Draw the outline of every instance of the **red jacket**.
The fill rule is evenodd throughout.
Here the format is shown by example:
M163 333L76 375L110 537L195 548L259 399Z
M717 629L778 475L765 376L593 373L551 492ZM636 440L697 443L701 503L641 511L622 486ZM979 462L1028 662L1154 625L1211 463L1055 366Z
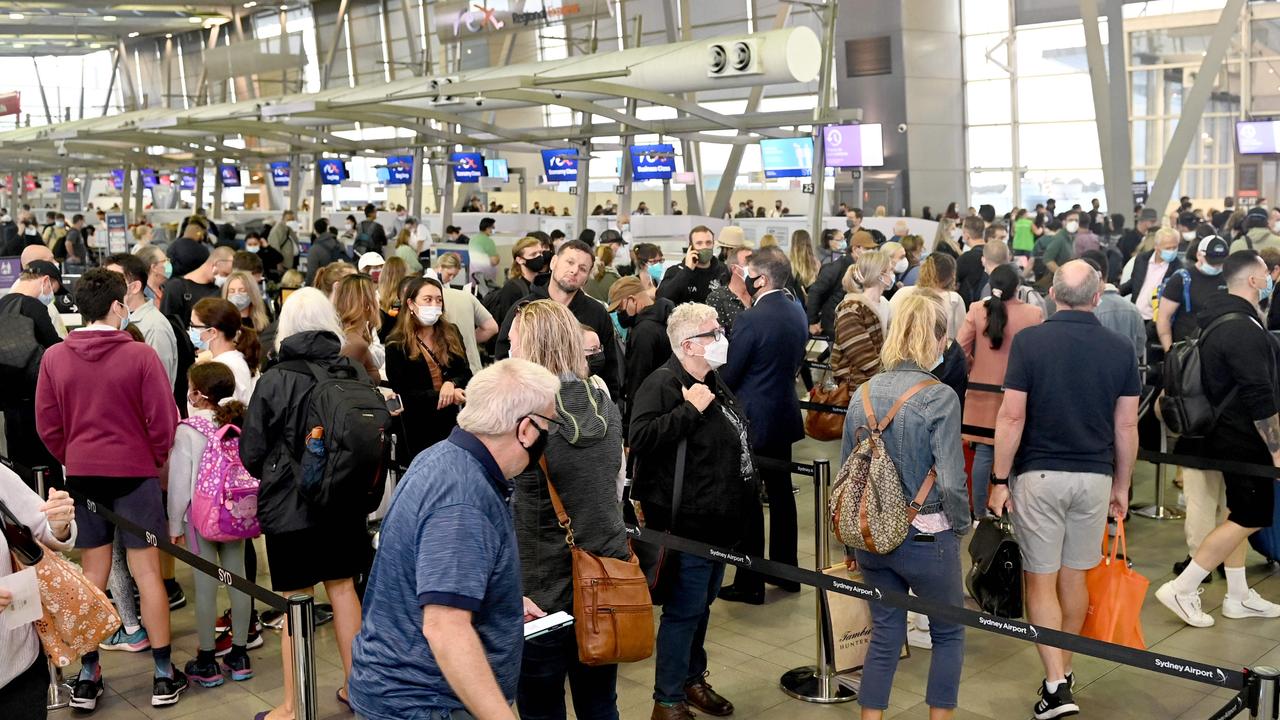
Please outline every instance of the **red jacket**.
M110 330L77 330L69 334L65 341L47 350L41 362L36 394L37 429L49 452L66 466L67 476L90 476L156 478L168 455L179 418L165 370L155 351L146 344L134 341L128 333Z

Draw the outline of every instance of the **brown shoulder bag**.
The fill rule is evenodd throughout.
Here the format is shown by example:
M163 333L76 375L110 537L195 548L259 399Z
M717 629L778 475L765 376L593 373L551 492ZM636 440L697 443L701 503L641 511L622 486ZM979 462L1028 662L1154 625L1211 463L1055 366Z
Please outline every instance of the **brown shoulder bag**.
M593 666L639 661L648 658L654 650L655 638L651 600L647 579L634 553L626 560L598 556L576 545L570 519L551 480L545 456L540 461L560 527L566 532L565 540L571 551L572 566L573 612L579 659L584 665Z

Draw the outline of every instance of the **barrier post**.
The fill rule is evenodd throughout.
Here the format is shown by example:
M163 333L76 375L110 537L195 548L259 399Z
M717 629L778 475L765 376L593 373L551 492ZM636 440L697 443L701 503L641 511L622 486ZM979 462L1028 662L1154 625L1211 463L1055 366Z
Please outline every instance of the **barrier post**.
M1157 463L1155 467L1156 472L1155 479L1155 497L1154 504L1133 509L1133 514L1150 519L1158 520L1175 519L1182 519L1185 515L1175 508L1165 506L1165 493L1164 480L1166 467L1164 463ZM1168 452L1168 434L1161 425L1160 452L1163 454Z
M829 610L825 591L815 587L817 639L817 665L794 668L781 676L780 685L787 695L806 702L826 704L847 702L857 698L856 692L838 683L833 665L834 643L829 621ZM830 479L830 462L824 458L813 462L815 542L815 565L818 572L825 570L829 561L829 549L827 527L827 514Z
M295 696L294 704L296 720L316 720L317 714L315 687L316 680L314 650L314 600L311 595L297 594L288 598L289 605L288 616L289 625L288 630L292 640L292 648Z
M1271 666L1258 666L1251 669L1251 674L1257 680L1256 687L1257 697L1251 695L1249 706L1251 713L1249 718L1272 720L1277 718L1278 700L1277 693L1280 689L1280 670Z

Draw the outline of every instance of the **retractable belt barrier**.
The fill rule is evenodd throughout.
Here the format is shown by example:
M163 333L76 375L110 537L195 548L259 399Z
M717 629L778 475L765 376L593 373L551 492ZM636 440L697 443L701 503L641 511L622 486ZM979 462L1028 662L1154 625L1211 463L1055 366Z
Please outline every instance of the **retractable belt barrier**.
M961 607L939 603L891 590L884 590L868 584L824 574L665 533L628 525L625 530L629 536L643 542L665 546L673 550L733 565L769 577L802 583L816 588L894 607L1005 636L1046 645L1150 671L1220 687L1239 689L1244 688L1245 676L1242 671L1105 642L1035 625L1019 620L998 617Z

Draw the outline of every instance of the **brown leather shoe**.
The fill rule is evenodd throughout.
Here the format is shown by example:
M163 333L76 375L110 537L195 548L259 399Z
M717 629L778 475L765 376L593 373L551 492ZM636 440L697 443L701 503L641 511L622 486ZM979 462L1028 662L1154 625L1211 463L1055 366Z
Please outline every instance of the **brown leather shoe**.
M696 717L688 708L685 703L679 703L675 705L667 706L655 701L654 708L652 712L650 720L691 720Z
M706 673L703 677L686 685L685 690L687 703L710 715L719 717L728 716L734 712L734 706L727 699L715 692L705 679Z

